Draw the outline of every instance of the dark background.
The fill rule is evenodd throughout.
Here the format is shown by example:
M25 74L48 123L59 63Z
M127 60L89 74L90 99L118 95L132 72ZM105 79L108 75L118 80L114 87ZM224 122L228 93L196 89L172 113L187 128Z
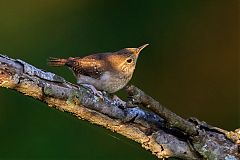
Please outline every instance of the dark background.
M238 15L239 5L237 0L182 0L114 1L67 0L69 1L45 0L34 1L30 0L14 1L6 1L0 0L0 52L14 58L22 59L42 69L54 72L64 77L71 82L75 81L70 71L66 68L53 68L46 65L46 58L51 57L57 57L82 56L97 52L115 51L127 47L137 47L145 43L151 44L142 53L139 58L136 70L131 83L136 85L176 113L186 118L191 117L196 117L213 125L232 131L240 126L239 93L239 19ZM149 152L144 150L137 144L107 130L53 109L48 108L45 104L10 90L0 88L0 159L110 159L157 159Z

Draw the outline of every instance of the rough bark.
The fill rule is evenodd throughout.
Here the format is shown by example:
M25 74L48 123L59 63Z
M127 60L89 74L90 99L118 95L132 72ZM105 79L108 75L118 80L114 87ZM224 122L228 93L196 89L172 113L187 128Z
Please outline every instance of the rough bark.
M123 135L141 144L145 149L150 151L159 158L163 158L174 157L182 159L239 159L240 130L229 132L209 125L194 118L189 120L185 120L161 105L161 104L136 87L129 85L126 89L129 94L130 98L127 103L106 94L102 98L95 95L88 89L83 87L72 84L60 77L52 73L41 70L21 60L13 59L0 55L0 86L18 91L41 101L45 103L49 106L69 113L79 118L105 127L113 131ZM141 105L148 108L153 111L147 111L139 107Z

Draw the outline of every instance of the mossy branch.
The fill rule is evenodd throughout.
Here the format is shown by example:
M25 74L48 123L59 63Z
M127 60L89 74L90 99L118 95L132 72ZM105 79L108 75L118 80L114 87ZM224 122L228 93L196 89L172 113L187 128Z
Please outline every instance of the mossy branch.
M126 88L131 98L127 104L119 99L114 99L110 96L106 94L103 99L94 95L86 88L72 84L60 77L52 73L41 70L21 60L13 59L0 55L0 86L18 91L28 96L30 96L43 102L50 106L62 111L65 111L77 117L102 126L125 136L141 144L143 148L150 151L159 158L177 157L183 159L239 159L239 143L240 131L229 132L215 127L210 126L203 122L201 122L196 119L186 120L180 117L168 110L159 103L139 89L133 86L130 86ZM140 108L136 104L150 108L153 112L146 111ZM130 107L130 101L133 107Z

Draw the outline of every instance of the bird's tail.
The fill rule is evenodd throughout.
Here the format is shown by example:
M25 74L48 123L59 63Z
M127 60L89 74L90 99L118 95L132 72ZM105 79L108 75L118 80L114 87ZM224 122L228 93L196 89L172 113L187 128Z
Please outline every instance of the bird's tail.
M63 59L50 57L48 60L48 65L53 66L62 66L66 64L67 60L68 59Z

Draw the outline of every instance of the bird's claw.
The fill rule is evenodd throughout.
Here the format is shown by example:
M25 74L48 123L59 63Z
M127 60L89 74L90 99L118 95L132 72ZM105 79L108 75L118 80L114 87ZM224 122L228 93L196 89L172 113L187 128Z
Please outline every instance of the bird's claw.
M84 87L86 87L90 89L93 94L101 98L102 99L104 99L104 96L102 92L97 90L93 85L87 84L80 84Z

